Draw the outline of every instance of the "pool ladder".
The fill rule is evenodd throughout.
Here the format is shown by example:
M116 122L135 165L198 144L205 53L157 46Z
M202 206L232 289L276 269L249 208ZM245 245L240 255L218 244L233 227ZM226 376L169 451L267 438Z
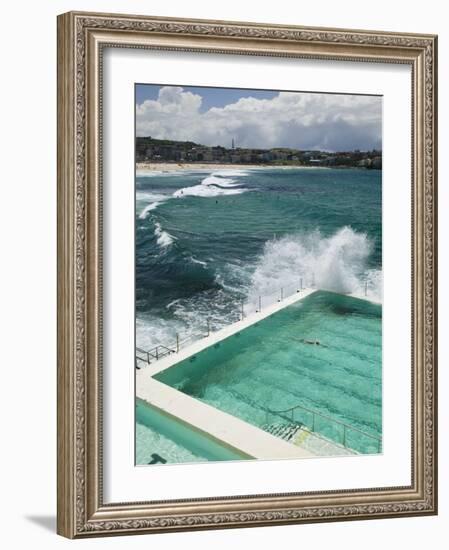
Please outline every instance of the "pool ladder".
M326 438L322 437L316 430L317 418L322 418L334 425L338 426L341 431L342 439L340 443L344 448L350 448L347 443L347 437L349 432L356 432L376 442L377 448L377 452L381 452L382 448L382 439L357 428L314 410L310 409L298 404L298 405L281 410L275 410L265 409L265 417L266 425L269 425L269 416L274 415L286 419L291 423L286 426L300 426L300 428L306 428L312 433L318 437ZM312 420L310 428L303 423L296 421L295 417L295 413L297 410L302 411L312 416Z

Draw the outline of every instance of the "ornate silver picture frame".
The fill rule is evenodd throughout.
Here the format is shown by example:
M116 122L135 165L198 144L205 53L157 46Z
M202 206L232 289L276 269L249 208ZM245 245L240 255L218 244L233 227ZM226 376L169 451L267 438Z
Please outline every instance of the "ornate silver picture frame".
M71 12L58 16L58 469L58 533L68 538L330 521L428 515L437 514L437 217L437 36L410 34L202 20ZM410 215L411 267L411 310L402 312L411 327L411 352L403 358L411 374L410 403L410 484L315 491L271 493L263 490L256 494L154 499L150 485L146 501L109 502L104 499L104 381L103 329L105 308L103 246L105 228L103 222L103 90L103 56L107 48L142 51L193 52L209 55L321 60L332 62L399 64L411 68L411 194ZM129 192L134 193L134 183L131 179Z

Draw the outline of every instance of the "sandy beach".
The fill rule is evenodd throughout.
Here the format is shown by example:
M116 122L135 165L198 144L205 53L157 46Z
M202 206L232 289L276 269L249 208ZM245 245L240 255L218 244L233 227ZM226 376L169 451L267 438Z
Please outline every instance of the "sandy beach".
M137 163L136 166L137 170L142 171L166 172L184 170L221 170L256 169L271 168L276 165L237 164L215 163ZM300 166L281 166L277 165L276 168L283 168L287 169L292 168L297 168Z

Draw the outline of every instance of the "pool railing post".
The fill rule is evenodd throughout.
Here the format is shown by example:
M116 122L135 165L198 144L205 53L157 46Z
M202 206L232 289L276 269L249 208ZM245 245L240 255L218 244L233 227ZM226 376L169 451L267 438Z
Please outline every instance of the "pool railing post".
M180 334L176 333L176 345L177 353L179 353L179 335Z
M303 279L301 276L300 281L300 290L304 289L303 288Z
M156 360L158 360L158 346L156 346L155 351L156 356Z
M346 426L347 425L343 424L343 445L346 449Z

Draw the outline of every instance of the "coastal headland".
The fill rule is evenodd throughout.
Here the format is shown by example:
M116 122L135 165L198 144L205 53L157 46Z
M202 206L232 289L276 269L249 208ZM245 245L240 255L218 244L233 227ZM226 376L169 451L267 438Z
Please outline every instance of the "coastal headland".
M208 146L188 141L180 141L156 139L150 136L144 137L137 136L136 141L136 162L149 170L170 170L184 168L205 169L250 168L270 166L275 167L316 167L382 169L382 152L377 150L365 151L358 150L337 152L313 150L303 150L281 147L266 149L246 148L236 147L233 139L231 148L220 146ZM158 167L152 168L153 164Z

